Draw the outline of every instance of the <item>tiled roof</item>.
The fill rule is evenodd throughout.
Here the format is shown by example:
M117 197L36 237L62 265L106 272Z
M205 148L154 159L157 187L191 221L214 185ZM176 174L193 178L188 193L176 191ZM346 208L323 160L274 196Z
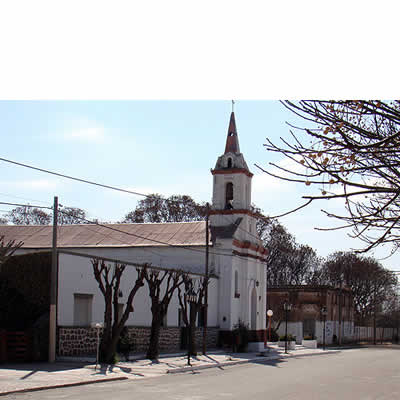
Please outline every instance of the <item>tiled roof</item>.
M129 247L152 246L165 246L169 245L178 246L205 246L205 221L197 222L167 223L125 224L105 224L99 225L93 224L71 225L63 225L58 227L58 234L57 243L59 248L96 247ZM52 244L52 226L28 225L29 226L5 225L0 225L0 236L5 235L5 242L12 240L24 242L22 248L50 248Z

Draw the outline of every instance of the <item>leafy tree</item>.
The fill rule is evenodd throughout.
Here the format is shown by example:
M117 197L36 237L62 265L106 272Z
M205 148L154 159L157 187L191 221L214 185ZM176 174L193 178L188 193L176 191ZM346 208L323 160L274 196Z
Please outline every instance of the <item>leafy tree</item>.
M49 225L53 219L53 215L35 207L23 206L14 209L7 214L8 220L15 225ZM80 208L72 207L65 207L59 209L58 216L58 224L63 225L89 223L85 220L86 216L86 212Z
M368 323L373 315L377 307L390 299L393 295L393 291L397 283L397 278L393 273L385 269L378 261L371 257L366 257L350 252L335 252L327 258L322 267L322 278L320 283L323 283L338 287L349 287L352 291L354 302L356 319L359 324Z
M184 283L186 274L185 272L181 271L168 270L162 271L151 269L146 269L144 272L144 278L148 285L149 293L151 300L152 323L151 328L150 341L146 357L152 360L157 359L159 354L159 337L162 324L167 314L169 304L176 289Z
M7 225L8 223L8 219L5 217L0 217L0 225Z
M79 224L83 224L90 223L84 219L86 219L86 212L82 209L75 207L65 207L58 211L58 224L62 225Z
M144 284L144 279L147 272L147 265L145 264L136 268L137 274L136 280L129 293L122 315L119 315L119 295L121 279L126 267L124 264L115 263L114 266L107 264L104 260L92 259L92 263L94 275L105 301L104 322L104 328L100 345L99 357L101 362L111 364L115 363L115 358L118 342L126 322L133 311L133 301L135 296L138 291Z
M398 292L394 290L392 294L388 298L381 306L380 312L377 317L377 325L383 327L388 327L397 328L397 334L398 336L398 331L400 324L400 296Z
M10 222L16 225L48 225L51 221L51 215L40 209L34 207L24 206L20 206L22 207L17 207L9 212L7 216Z
M266 265L267 265L267 286L290 285L298 285L308 283L313 283L315 277L319 270L320 261L315 251L307 245L297 243L294 236L281 224L277 221L264 216L259 208L253 206L253 210L259 217L257 220L257 231L265 246L268 250Z
M305 203L298 210L317 200L342 199L345 207L343 213L324 212L327 216L335 218L342 222L340 229L351 228L351 236L361 239L365 244L362 250L367 251L383 243L391 243L395 252L399 245L400 232L400 155L399 151L400 139L400 101L301 101L296 103L288 101L282 103L291 111L305 120L306 127L296 127L297 133L291 132L293 140L283 139L280 145L274 144L269 139L265 145L266 150L283 154L290 162L288 168L272 163L277 172L263 171L270 175L294 183L304 183L307 187L307 193L314 189L310 194L304 194Z
M205 205L196 203L190 196L184 195L173 195L165 199L161 194L152 194L144 199L139 201L137 207L126 215L123 221L125 223L140 223L155 222L159 223L166 222L183 222L198 221L205 218L206 210Z

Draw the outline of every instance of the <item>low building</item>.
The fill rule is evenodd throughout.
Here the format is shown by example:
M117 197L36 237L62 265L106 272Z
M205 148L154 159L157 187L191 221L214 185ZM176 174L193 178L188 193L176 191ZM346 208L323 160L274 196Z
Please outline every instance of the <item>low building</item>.
M336 288L329 286L301 285L268 287L267 294L267 309L271 309L274 313L273 318L273 327L279 326L276 332L280 335L284 335L286 327L286 313L284 309L284 302L291 304L291 310L287 312L288 322L287 332L296 337L296 343L301 344L303 338L311 337L317 340L320 345L324 340L324 319L325 321L325 344L350 342L354 337L354 309L353 298L351 290L347 288ZM323 315L323 310L327 312Z

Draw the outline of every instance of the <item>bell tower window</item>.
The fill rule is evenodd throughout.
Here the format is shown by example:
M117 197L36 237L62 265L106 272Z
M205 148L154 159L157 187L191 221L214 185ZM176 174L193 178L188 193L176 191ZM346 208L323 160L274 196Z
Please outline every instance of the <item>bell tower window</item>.
M229 157L227 161L227 168L232 168L232 159Z
M232 182L228 182L226 185L226 200L225 209L232 209L233 207L233 184Z

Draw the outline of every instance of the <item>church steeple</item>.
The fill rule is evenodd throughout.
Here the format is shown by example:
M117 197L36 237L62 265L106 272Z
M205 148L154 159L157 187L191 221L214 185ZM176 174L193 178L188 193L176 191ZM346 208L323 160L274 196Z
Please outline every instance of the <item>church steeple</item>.
M228 131L225 149L225 153L224 154L230 153L239 154L240 150L237 132L234 112L232 111L230 118L229 126Z
M249 210L251 203L251 179L253 175L249 170L243 155L240 151L234 112L232 111L230 118L224 154L219 157L214 168L211 172L214 177L213 200L213 210Z

